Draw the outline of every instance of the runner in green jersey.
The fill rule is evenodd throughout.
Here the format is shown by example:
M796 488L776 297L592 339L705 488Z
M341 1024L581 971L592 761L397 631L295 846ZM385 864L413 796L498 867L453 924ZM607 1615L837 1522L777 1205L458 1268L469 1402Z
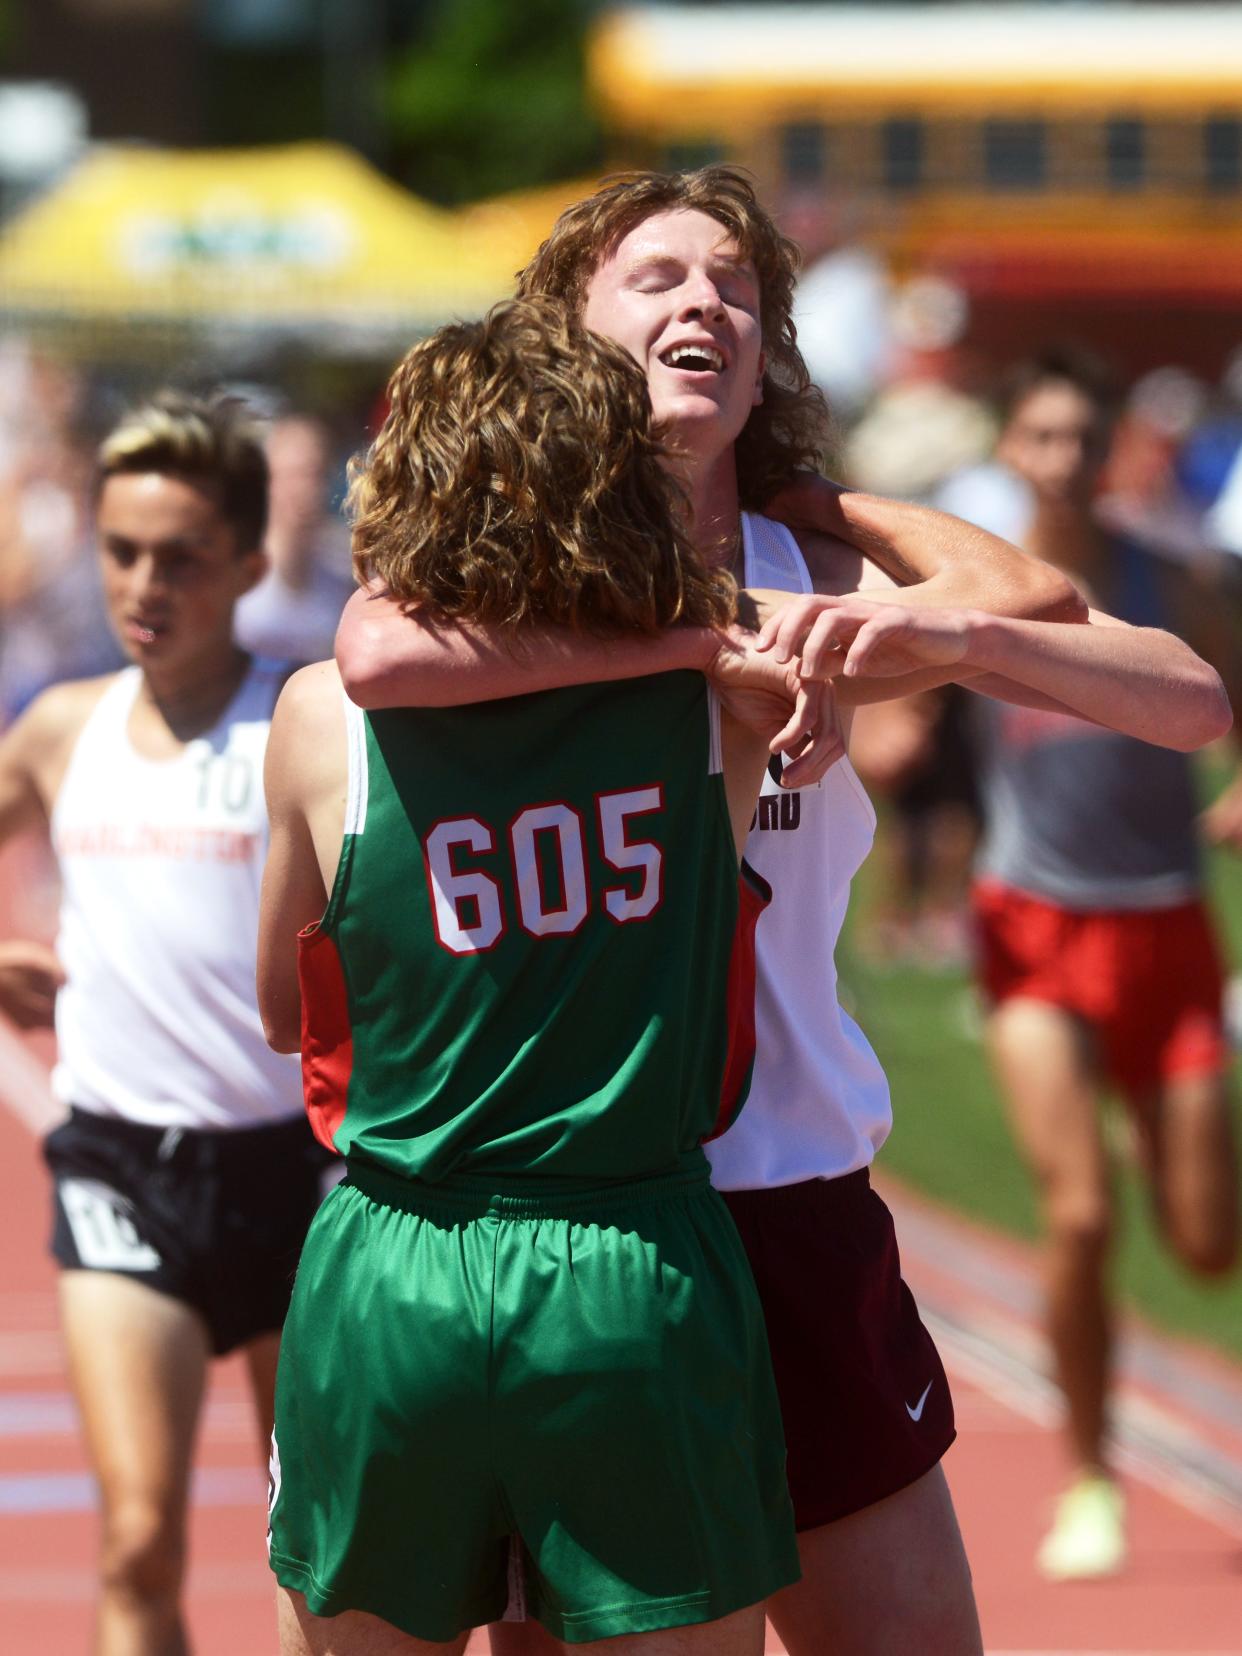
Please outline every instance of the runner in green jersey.
M728 1001L761 901L745 883L740 927L736 857L768 759L766 739L724 717L702 673L686 671L442 712L357 713L329 663L292 679L275 718L267 774L273 829L260 948L259 997L272 1044L302 1047L308 1107L318 1135L347 1156L349 1171L308 1238L282 1347L272 1468L271 1559L280 1584L282 1652L462 1651L469 1628L504 1612L511 1545L519 1550L532 1614L568 1645L607 1638L615 1656L758 1656L766 1596L798 1575L779 1420L759 1308L736 1231L708 1182L701 1142L728 1122L745 1089L750 992ZM688 544L640 371L619 347L570 325L552 301L518 301L415 347L392 380L390 417L353 489L359 571L445 618L523 625L551 620L606 634L725 623L733 606L729 578L710 574ZM748 715L768 733L787 716L793 681L759 654L737 676L755 687Z

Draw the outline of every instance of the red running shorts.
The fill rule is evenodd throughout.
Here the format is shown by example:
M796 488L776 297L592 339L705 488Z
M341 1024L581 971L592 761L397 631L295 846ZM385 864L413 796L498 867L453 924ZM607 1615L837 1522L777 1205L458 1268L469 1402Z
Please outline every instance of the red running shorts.
M1139 1097L1171 1079L1216 1074L1228 1058L1222 1011L1224 977L1218 945L1205 908L1199 900L1160 910L1076 912L994 881L980 881L973 890L979 974L983 988L994 1006L1019 996L1046 1002L1079 1017L1096 1036L1102 1066L1109 1079L1130 1098Z

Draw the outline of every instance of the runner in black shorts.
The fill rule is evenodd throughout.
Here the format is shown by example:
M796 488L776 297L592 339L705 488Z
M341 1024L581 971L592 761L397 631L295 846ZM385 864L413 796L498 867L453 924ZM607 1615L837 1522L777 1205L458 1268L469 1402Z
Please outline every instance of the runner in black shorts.
M213 1355L222 1356L282 1327L301 1248L333 1160L308 1134L304 1117L226 1133L155 1127L75 1110L44 1142L44 1154L54 1180L53 1254L63 1269L116 1271L193 1308L207 1328Z
M63 883L56 951L27 942L0 943L0 1010L28 1028L55 1020L59 1060L53 1085L71 1117L46 1143L55 1185L55 1251L70 1372L103 1500L98 1649L154 1656L186 1648L180 1608L191 1454L210 1355L244 1349L266 1456L278 1342L301 1240L316 1206L322 1157L304 1120L298 1064L267 1049L253 996L259 886L268 836L260 773L271 714L285 671L255 665L231 640L234 604L262 575L268 475L262 445L237 406L166 394L125 419L101 446L96 521L109 618L132 665L113 676L49 689L0 741L0 836L39 825L49 830Z

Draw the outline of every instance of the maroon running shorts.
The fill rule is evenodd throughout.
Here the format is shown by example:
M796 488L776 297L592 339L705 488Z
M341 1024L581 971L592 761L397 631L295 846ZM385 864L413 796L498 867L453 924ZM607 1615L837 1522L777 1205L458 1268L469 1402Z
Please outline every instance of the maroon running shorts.
M893 1219L863 1170L842 1177L762 1190L724 1192L750 1260L764 1310L788 1450L788 1478L798 1531L808 1530L857 1512L915 1482L937 1464L956 1436L952 1400L943 1365L902 1276Z

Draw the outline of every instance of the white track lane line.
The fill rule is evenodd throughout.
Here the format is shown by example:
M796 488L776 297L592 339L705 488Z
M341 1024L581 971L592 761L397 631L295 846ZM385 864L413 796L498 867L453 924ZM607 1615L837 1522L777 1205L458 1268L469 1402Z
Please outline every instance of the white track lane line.
M1046 1431L1055 1428L1061 1417L1057 1390L1047 1376L1030 1366L1020 1354L952 1323L923 1305L921 1313L951 1374L955 1371L990 1397ZM1118 1413L1115 1449L1120 1468L1233 1536L1242 1540L1242 1514L1233 1500L1223 1496L1177 1453L1177 1443L1160 1441L1158 1433L1138 1430L1124 1404ZM1040 1652L1011 1652L995 1656L1046 1656ZM1123 1653L1097 1652L1094 1656L1123 1656Z

